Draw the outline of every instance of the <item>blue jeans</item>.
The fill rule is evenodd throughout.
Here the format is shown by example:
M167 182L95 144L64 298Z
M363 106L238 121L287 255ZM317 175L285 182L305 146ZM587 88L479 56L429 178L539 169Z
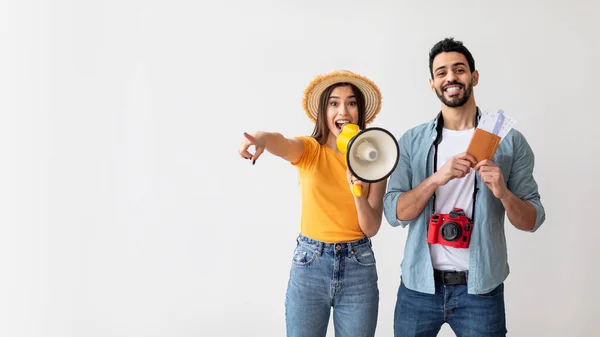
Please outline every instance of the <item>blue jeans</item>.
M287 337L320 337L326 335L331 310L333 306L333 319L336 337L369 337L374 336L377 322L379 297L378 282L375 259L370 239L366 238L351 242L339 243L324 243L299 235L293 257L285 303Z
M467 285L444 285L436 280L436 294L428 294L410 290L401 282L397 298L394 321L394 337L436 336L444 323L448 323L457 337L485 336L487 337L506 336L506 329L504 295L504 285L502 284L487 294L477 295L467 294Z

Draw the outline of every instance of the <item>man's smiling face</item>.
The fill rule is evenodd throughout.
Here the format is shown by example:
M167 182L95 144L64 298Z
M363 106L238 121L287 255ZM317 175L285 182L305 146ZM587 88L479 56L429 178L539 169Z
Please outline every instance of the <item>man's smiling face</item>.
M459 107L464 105L471 97L473 87L477 85L479 76L477 71L471 72L466 58L463 54L456 52L442 52L436 56L433 62L433 77L430 81L431 88L435 90L436 94L443 104L449 107Z

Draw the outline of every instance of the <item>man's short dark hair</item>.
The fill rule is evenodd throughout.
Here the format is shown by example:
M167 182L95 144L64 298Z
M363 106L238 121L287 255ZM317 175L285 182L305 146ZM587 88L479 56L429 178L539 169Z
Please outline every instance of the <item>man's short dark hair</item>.
M473 57L468 49L463 45L462 41L455 41L454 38L446 38L440 41L433 46L429 53L429 67L431 76L433 79L433 61L437 55L443 52L457 52L463 54L467 60L471 72L475 71L475 62Z

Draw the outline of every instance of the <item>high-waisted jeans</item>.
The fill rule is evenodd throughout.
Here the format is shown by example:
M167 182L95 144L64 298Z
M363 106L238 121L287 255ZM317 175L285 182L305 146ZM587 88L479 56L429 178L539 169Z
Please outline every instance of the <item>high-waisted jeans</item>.
M378 315L379 292L375 258L369 238L363 238L352 242L334 243L325 243L299 235L293 257L285 303L287 337L325 337L332 307L335 337L374 337Z

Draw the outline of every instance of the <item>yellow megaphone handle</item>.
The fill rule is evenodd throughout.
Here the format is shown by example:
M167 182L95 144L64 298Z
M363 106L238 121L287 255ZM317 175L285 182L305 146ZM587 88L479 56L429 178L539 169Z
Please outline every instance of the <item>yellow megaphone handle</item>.
M354 185L352 186L352 190L353 194L357 197L360 197L362 194L362 186L360 185Z

